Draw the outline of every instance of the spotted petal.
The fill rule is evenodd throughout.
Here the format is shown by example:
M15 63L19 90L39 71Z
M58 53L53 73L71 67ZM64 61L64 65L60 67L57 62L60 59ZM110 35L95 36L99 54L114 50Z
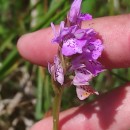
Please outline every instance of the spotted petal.
M55 79L62 85L63 85L64 79L64 74L62 65L60 60L58 56L55 56L54 61L55 68L54 66L55 73L54 78L55 76L54 80Z
M82 85L89 85L89 82L93 77L92 73L90 72L84 67L85 68L80 68L76 70L75 69L75 74L76 74L73 80L73 84L77 86Z
M77 53L82 53L82 49L86 42L86 40L78 40L74 38L72 38L68 39L68 40L63 42L62 50L62 54L66 56L70 56Z
M96 41L90 42L90 43L87 48L88 49L90 50L92 57L94 60L98 59L100 57L103 50L103 48L102 41L99 39L94 40Z
M54 59L54 64L53 65L49 63L48 64L48 70L51 75L52 75L54 80L57 81L62 85L63 85L64 81L64 75L63 68L61 64L60 60L58 56L55 56Z
M76 92L79 99L82 100L86 99L88 97L92 94L100 95L99 94L97 91L93 90L91 86L77 86L76 88Z

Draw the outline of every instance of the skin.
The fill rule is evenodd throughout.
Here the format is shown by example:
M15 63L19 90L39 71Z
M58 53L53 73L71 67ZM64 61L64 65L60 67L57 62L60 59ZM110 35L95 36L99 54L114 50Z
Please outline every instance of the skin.
M72 108L68 110L61 113L60 116L60 129L63 130L120 130L128 130L130 127L130 83L128 83L104 95L99 96L97 100L93 102L80 107ZM89 21L83 23L82 28L86 28L91 27L95 29L99 34L103 42L104 46L104 50L99 60L107 69L120 68L125 68L130 67L130 21L129 23L130 18L130 14L125 15L115 16L99 18ZM42 29L38 31L24 35L18 40L17 47L22 57L37 65L46 66L48 62L52 62L53 58L57 51L57 44L51 44L50 42L53 37L53 33L51 27L46 29ZM48 117L35 124L30 130L52 130L52 117Z

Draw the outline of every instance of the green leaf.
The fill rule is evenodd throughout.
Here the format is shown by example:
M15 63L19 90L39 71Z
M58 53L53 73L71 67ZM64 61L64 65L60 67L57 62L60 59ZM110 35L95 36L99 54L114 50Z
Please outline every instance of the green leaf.
M0 80L1 80L10 73L12 72L10 71L12 71L16 68L13 68L14 66L18 64L18 62L17 62L19 58L19 55L15 47L14 50L11 51L8 55L6 59L1 63L0 70Z

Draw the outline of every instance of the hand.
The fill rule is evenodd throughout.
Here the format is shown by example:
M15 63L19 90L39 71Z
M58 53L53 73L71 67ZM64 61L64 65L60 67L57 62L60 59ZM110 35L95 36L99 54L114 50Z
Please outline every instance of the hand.
M130 129L130 83L129 83L111 92L104 95L98 97L97 101L87 104L84 106L76 107L61 113L60 116L60 129L65 130L125 130ZM84 22L82 28L92 27L99 33L103 41L105 49L100 59L99 59L102 64L108 69L117 68L125 68L130 67L130 14L127 15L113 16L110 17L98 18L91 21ZM17 46L20 54L26 59L35 64L46 66L48 61L50 62L53 61L53 56L56 54L58 45L54 44L52 46L51 41L53 34L52 29L48 28L44 29L22 36L19 40ZM52 116L37 123L33 126L31 130L52 130Z

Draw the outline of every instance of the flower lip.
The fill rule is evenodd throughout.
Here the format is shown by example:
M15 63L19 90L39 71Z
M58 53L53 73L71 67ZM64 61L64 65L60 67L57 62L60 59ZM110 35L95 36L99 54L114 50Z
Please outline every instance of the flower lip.
M69 40L63 42L62 50L62 54L66 56L71 56L78 53L81 54L82 53L82 49L86 43L86 40L78 40L75 38L72 38L68 39Z
M79 68L76 70L75 71L75 76L73 80L73 84L77 86L82 85L89 85L89 81L94 77L93 74L84 67L83 68Z
M88 97L92 94L100 95L99 94L99 93L92 88L92 87L88 85L89 86L77 86L76 88L76 92L79 99L82 100L86 99Z

